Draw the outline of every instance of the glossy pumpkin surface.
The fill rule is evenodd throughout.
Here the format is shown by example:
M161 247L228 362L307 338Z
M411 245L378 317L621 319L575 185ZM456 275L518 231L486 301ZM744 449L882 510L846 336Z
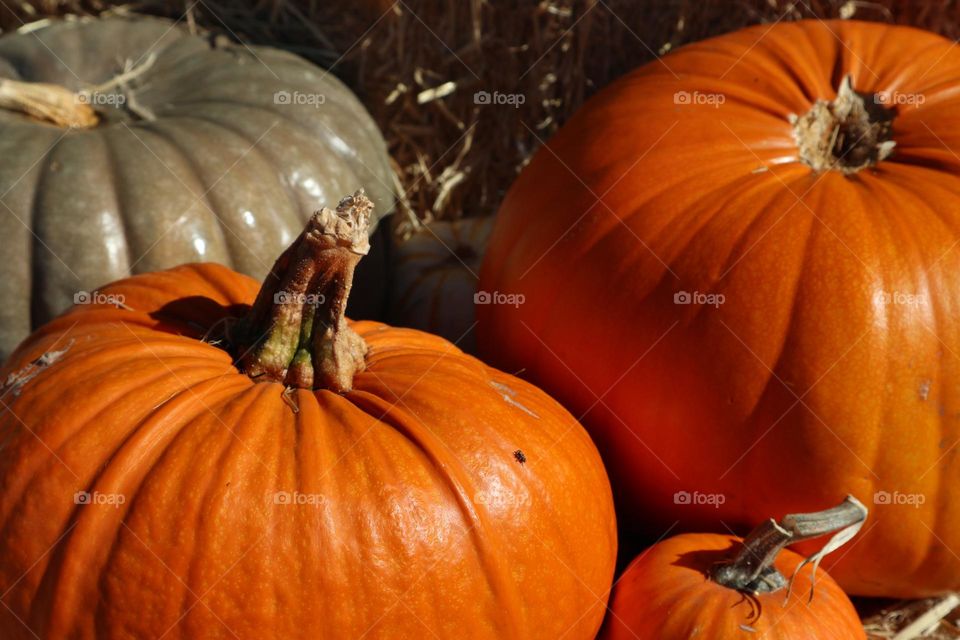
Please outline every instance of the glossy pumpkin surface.
M755 514L806 511L847 491L874 508L861 539L830 570L844 587L858 594L917 596L960 587L960 504L950 492L960 481L960 330L955 311L960 302L960 125L960 50L943 38L919 30L871 23L809 21L751 28L689 46L633 72L596 95L537 155L515 183L500 209L481 274L481 289L525 295L526 304L479 306L479 352L504 370L519 370L583 418L607 463L623 522L658 537L676 520L686 529L712 530L756 524ZM808 114L818 100L833 100L846 75L867 100L892 109L893 155L850 176L835 170L817 172L800 160L791 115Z
M597 451L586 433L560 405L529 384L492 369L435 336L371 322L350 323L367 344L366 366L346 395L255 381L237 370L229 353L200 339L224 319L246 313L259 284L224 267L205 263L132 277L102 289L114 304L79 305L30 336L0 373L5 384L0 422L0 589L0 635L4 638L283 638L593 638L602 620L616 553L616 531L609 485Z
M115 18L54 21L48 26L0 38L0 78L59 85L78 92L112 82L129 67L137 71L129 81L92 93L89 99L101 122L91 129L64 129L0 108L0 232L5 260L0 268L0 357L6 356L29 332L73 304L75 295L128 275L195 261L217 261L259 279L267 273L275 256L296 236L311 213L342 194L364 187L382 215L392 211L392 175L384 141L369 115L353 94L331 74L295 55L270 48L238 45L212 35L191 35L184 26L156 18Z
M812 567L808 564L798 573L788 598L783 590L770 593L750 594L736 591L712 582L708 576L714 566L740 545L739 539L729 536L710 534L682 534L660 542L644 552L631 563L617 583L612 595L609 618L599 640L686 640L700 638L715 640L857 640L867 637L851 602L832 578L821 569L815 576L815 589L810 599ZM786 549L779 553L775 565L784 576L791 577L803 557Z

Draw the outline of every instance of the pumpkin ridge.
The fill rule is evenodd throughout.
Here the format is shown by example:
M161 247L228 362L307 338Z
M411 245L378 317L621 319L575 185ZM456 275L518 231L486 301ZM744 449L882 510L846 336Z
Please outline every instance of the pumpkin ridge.
M465 354L454 346L450 351L439 351L430 345L414 346L403 345L399 346L372 345L368 355L368 369L358 374L358 378L368 372L375 377L378 370L384 362L397 358L405 359L411 357L428 357L432 358L431 364L435 364L442 357L455 355L460 356ZM399 330L391 328L391 332ZM361 334L366 340L368 336Z
M104 138L111 160L111 182L114 187L118 218L122 221L122 237L127 247L128 263L124 265L128 276L156 269L159 255L169 248L171 241L202 205L196 195L200 182L191 174L176 173L164 157L168 151L177 151L163 136L144 126L144 121L129 124L102 128L96 131ZM162 176L151 179L155 185L162 179L168 181L168 187L189 196L189 201L174 221L151 216L158 210L164 209L160 203L152 202L145 206L137 190L138 165L148 164ZM184 237L183 242L193 250L192 243ZM161 232L156 232L156 223L163 227ZM204 233L205 241L209 234Z
M67 610L78 610L68 606L71 594L81 602L87 601L77 589L78 585L99 593L102 586L88 582L90 576L102 575L102 569L114 561L124 543L120 536L134 535L134 545L145 547L153 561L153 551L142 535L133 534L127 522L140 491L151 476L158 461L162 460L179 436L200 417L211 411L211 406L244 393L232 387L218 388L223 382L223 376L215 376L187 386L179 393L165 401L132 428L130 434L117 449L105 455L106 460L89 487L95 491L121 494L127 497L127 503L118 509L77 508L77 524L62 545L63 556L71 558L69 567L59 566L49 587L51 596ZM142 465L144 456L153 456L153 464ZM64 636L68 635L74 629L63 629ZM246 385L248 381L237 379L239 385ZM99 550L100 546L109 547L105 553ZM111 542L107 546L103 543L108 537ZM56 636L57 630L53 627L51 635ZM177 415L182 410L187 415ZM105 513L109 518L100 517Z
M343 161L348 163L352 175L356 184L360 184L370 191L372 196L378 196L377 192L382 188L390 193L392 186L383 182L377 175L376 171L360 159L362 152L367 151L371 152L374 145L371 132L364 130L365 135L371 139L370 144L371 148L367 150L351 148L344 150L340 144L344 139L342 135L324 122L315 128L291 115L268 106L250 103L243 103L243 105L281 117L287 124L291 125L306 134L308 140L318 139L315 144L324 153L329 153ZM206 99L194 101L198 103L217 103L217 100ZM331 144L331 137L335 137L338 143ZM379 201L380 197L374 197L374 202ZM392 171L390 167L381 167ZM380 184L371 184L372 180ZM349 105L343 105L345 110ZM230 103L235 106L239 103Z
M872 212L877 215L865 214L864 218L869 218L873 225L862 225L865 230L865 245L871 247L871 252L865 259L855 254L857 260L865 263L864 269L877 277L873 292L895 290L898 285L886 278L887 274L879 266L880 259L873 248L883 246L892 237L903 236L896 231L896 226L910 234L909 223L900 225L897 219L896 207L887 208L885 199L881 196L881 192L899 191L896 186L885 180L877 180L869 179L864 190L856 190L849 194L850 199L855 197L861 205L857 210ZM884 449L890 445L882 438L868 451L862 444L859 448L856 464L866 466L870 473L865 479L872 491L883 489L877 485L879 478L876 469L889 466L883 457ZM883 316L882 325L889 326L894 316L898 315L898 308L892 305L884 305L879 312L874 306L874 319L878 314ZM889 358L885 358L883 369L875 372L882 382L884 389L895 383L891 376L892 369ZM885 406L881 406L874 419L876 424L884 424L892 411ZM850 448L847 442L834 434L846 448ZM902 249L897 252L902 259L904 253ZM831 196L824 193L824 199L829 200ZM835 430L837 426L830 426L831 431ZM844 352L843 357L847 356L850 352ZM889 202L902 202L902 199ZM872 336L868 334L864 340ZM851 352L855 345L851 345Z
M822 184L819 188L812 185L803 192L803 211L798 212L806 221L802 257L790 277L781 277L779 286L791 285L790 305L783 330L778 332L776 340L776 353L771 354L769 362L757 359L764 368L765 382L763 388L759 390L751 409L744 417L744 424L753 426L750 442L755 444L766 438L774 436L777 430L794 429L806 422L802 414L807 411L816 415L807 405L810 401L808 393L821 380L806 380L808 386L798 389L786 384L790 377L783 369L796 361L795 352L805 346L790 344L789 337L797 334L796 330L802 322L798 314L803 310L799 299L804 293L801 289L802 274L808 272L810 263L815 258L816 234L826 232L836 236L826 223L814 213L818 208L817 204L808 202L813 198L823 198ZM751 470L739 476L738 495L749 495L756 483L768 477L769 469L763 460L751 460L751 456L745 455L739 462L731 461L734 466L741 465ZM773 393L778 393L781 388L785 389L788 405L784 410L775 412L776 418L770 425L759 419L758 413ZM750 521L749 509L744 505L741 517L744 522ZM835 437L847 447L847 443L834 433ZM796 182L800 182L811 177L805 176ZM762 213L767 212L770 207L766 205ZM815 428L823 428L823 424L818 424ZM820 180L814 175L813 181Z
M329 124L323 123L319 128L327 133L321 135L335 156L347 163L359 183L365 185L370 191L372 196L380 196L377 192L381 190L388 194L392 194L395 185L383 181L378 175L378 171L363 160L363 155L357 148L346 143L346 138ZM390 197L384 204L384 215L391 213L395 206L394 198ZM388 175L393 177L393 168L385 163L379 169ZM370 147L374 146L373 131L367 130L364 135L370 142Z
M492 525L484 509L475 503L474 497L479 493L471 478L473 474L443 440L424 423L421 430L419 420L402 401L405 393L395 402L390 402L373 392L358 390L351 393L349 399L356 406L403 437L429 464L442 484L456 500L465 524L470 523L468 532L479 562L484 568L483 572L491 588L491 597L506 611L509 622L502 637L520 639L529 635L525 612L515 606L519 596L516 586L506 565L508 561L500 555L500 550L507 548L499 529ZM389 388L388 382L380 382L384 387Z
M812 237L817 223L825 224L816 219L816 215L808 212L813 208L806 202L813 188L808 188L802 195L802 202L796 202L779 216L760 237L754 241L746 251L741 250L755 224L760 224L760 219L771 213L778 194L759 208L758 215L738 240L734 242L735 247L730 254L739 257L723 271L725 278L747 254L767 238L767 234L780 224L796 205L800 205L802 210L797 213L808 221L803 243L803 254L793 273L788 277L781 278L779 286L791 285L793 290L790 309L784 314L787 319L783 330L777 340L778 346L775 353L771 355L769 362L757 359L768 372L765 389L758 392L748 416L753 416L760 405L770 383L774 381L780 386L778 370L788 345L787 338L797 323L798 299L800 292L800 274L804 273L811 258ZM797 185L809 181L809 176L804 175L797 178L792 184ZM791 188L790 197L797 197Z
M215 416L214 408L224 408L241 399L246 399L248 394L252 397L255 390L248 385L248 381L238 376L233 380L234 386L218 389L224 376L215 376L198 384L185 387L176 395L157 407L156 412L138 424L133 435L140 440L146 440L145 430L153 427L151 422L171 401L186 404L199 400L196 413L181 417L171 424L160 423L155 429L168 431L166 440L149 452L153 460L146 466L131 464L140 477L135 479L136 489L130 492L128 503L119 526L116 528L110 553L105 556L98 568L98 573L105 574L110 573L109 568L121 564L121 552L129 552L128 546L145 549L150 561L162 564L166 576L172 574L181 592L181 612L184 616L170 630L181 626L186 616L187 608L184 603L196 594L203 595L203 591L191 585L189 571L177 571L170 563L170 558L162 559L166 554L157 554L148 544L142 531L138 534L134 529L137 525L130 518L140 515L133 510L147 478L153 477L182 437L209 413ZM115 467L117 455L124 454L122 450L110 456L106 469ZM98 608L96 619L107 619L112 612ZM198 388L209 382L209 390L202 390L208 397L198 396ZM219 430L225 426L226 420L220 419L211 431ZM191 530L198 532L203 529L198 521ZM197 542L195 535L188 538L195 549ZM101 605L111 599L105 595L100 598ZM231 432L228 442L236 441L236 435ZM184 476L182 484L186 484L190 476ZM131 458L137 455L136 450L128 454ZM241 407L241 413L246 411L248 405ZM138 447L139 443L131 443L132 448ZM177 548L184 549L185 545L181 543Z
M191 294L206 298L226 310L232 307L248 307L261 284L246 275L240 275L219 263L205 262L194 262L149 274L128 278L105 288L104 291L111 292L118 291L122 293L141 292L147 294L162 291L164 295L162 303L155 302L148 308L133 311L141 318L151 323L147 328L155 328L156 322L155 316L171 323L182 324L189 321L184 316L171 313L160 313L167 304L175 302L186 294L183 288L186 280L191 280ZM203 325L204 331L210 330L210 326ZM213 326L217 320L206 323Z
M248 137L244 131L219 120L211 115L194 113L185 114L170 115L170 119L193 120L198 120L228 132L243 140L247 147L255 151L264 158L268 165L277 166L278 159ZM275 177L283 192L287 194L289 202L292 208L303 211L305 207L301 206L301 198L294 187L283 174L276 172ZM243 107L248 107L262 114L277 115L275 111L264 106L249 104L244 104ZM224 103L228 104L233 108L237 108L238 104L226 100L220 101L197 101L193 104L217 104ZM291 219L284 221L289 224L291 229L297 229L303 226L303 219ZM279 116L290 124L297 124L295 121ZM266 269L268 272L271 265L266 265Z
M279 436L290 427L288 410L283 412L283 424L270 420L247 419L251 416L258 416L270 405L276 409L275 399L283 392L281 385L267 384L251 384L225 403L238 403L235 422L232 413L210 425L208 435L203 438L204 444L225 428L230 437L225 437L216 462L210 464L216 470L208 480L200 498L196 501L194 553L187 554L189 561L181 578L185 586L181 601L181 616L175 624L189 637L189 612L198 610L199 601L188 604L197 595L202 598L214 596L222 580L216 580L210 585L203 585L203 561L209 554L206 547L210 546L210 553L215 553L218 543L215 532L202 536L211 529L204 526L209 514L221 512L213 506L223 503L223 498L214 492L230 482L223 479L236 476L241 470L243 459L251 455L268 474L276 491L280 467L290 461L277 458L272 468L247 441L246 437L257 440L268 439L271 434ZM264 531L255 546L270 545L275 538L275 531ZM236 563L251 558L250 553L236 559ZM210 413L215 417L219 416L211 406ZM266 509L274 506L268 502Z
M888 196L896 198L906 196L921 204L929 216L936 219L950 235L952 240L960 238L960 217L952 218L931 200L932 192L937 192L947 198L960 198L960 189L950 189L950 183L926 185L924 189L918 188L916 182L906 175L901 165L894 175L886 175L884 181L870 182L873 192L884 190ZM912 233L916 230L909 219L904 219L902 227ZM915 168L920 171L925 171L927 167L910 164L911 168ZM893 216L897 217L902 211L898 208L892 208Z
M39 208L43 199L38 195L45 190L45 184L51 179L54 153L59 147L65 136L61 135L56 138L38 162L37 190L29 209L31 217L26 221L32 231L40 215ZM31 326L36 326L49 318L46 312L42 311L43 297L38 289L45 278L36 276L33 269L28 270L29 278L29 309ZM36 233L32 233L27 237L31 247L28 253L29 263L35 267L38 263L38 258L48 246Z
M330 148L314 139L316 132L295 119L285 116L266 106L247 103L242 104L227 101L209 100L193 101L193 105L227 103L234 109L243 108L251 108L259 113L281 118L287 126L303 132L306 137L300 144L309 143L315 147L313 153L320 155L336 155ZM198 113L172 115L171 118L201 120L222 128L242 137L260 155L270 160L269 165L279 166L278 158L262 145L257 145L243 131L230 126L210 115ZM310 200L311 206L320 208L312 203L317 199L312 195L304 195L299 192L297 187L290 182L287 175L275 173L277 181L288 194L296 209L306 212L308 208L300 204L305 198ZM353 184L362 184L369 185L369 181L363 180L351 164L349 168L352 178L344 180ZM303 225L303 218L290 221L290 229L300 229ZM309 218L308 212L305 219ZM382 185L382 181L376 180Z
M155 352L147 351L150 345L135 334L107 340L99 336L97 341L92 344L86 340L76 340L71 344L72 337L69 332L63 332L57 337L61 338L53 343L47 348L70 346L66 356L57 362L55 366L47 368L30 381L31 388L37 392L46 392L49 386L53 392L63 383L64 378L68 382L75 378L87 379L110 359L123 357L128 358L125 362L129 365L134 362L134 357L141 355L143 359L156 358ZM183 352L188 343L176 336L146 329L145 331L156 334L155 346L165 343L178 348L182 353L165 354L174 357L178 355L203 363L206 358L197 358L195 353ZM2 371L12 373L18 364L26 365L29 361L11 359ZM104 322L105 328L110 325Z
M36 581L21 583L25 589L32 585L34 594L52 594L61 587L68 590L73 590L79 580L68 580L63 571L71 571L80 576L79 581L82 585L85 576L93 575L82 565L73 564L68 566L64 565L64 558L70 555L64 552L67 547L73 549L76 545L72 544L73 538L68 536L63 538L54 553L44 554L34 566L34 570L42 568L42 573ZM71 505L70 511L64 513L63 495L47 496L57 501L53 506L53 513L62 513L69 520L95 518L101 507L92 505L76 506ZM103 414L103 409L76 425L66 434L63 444L78 437L86 430L100 428L97 418ZM107 468L92 469L92 477L90 483L79 488L83 490L97 486ZM59 398L48 401L45 413L47 422L58 414ZM53 379L56 383L62 380L64 371L53 369L41 374L42 379ZM3 526L3 535L7 535L11 526L16 524L15 519L7 519ZM121 449L138 427L130 427L128 435L121 437ZM59 465L59 461L39 453L47 465ZM217 381L222 376L214 375L203 380L203 382ZM31 484L36 485L35 475L24 483L25 488ZM153 380L155 384L165 379L169 380L169 375L162 375ZM56 395L39 394L38 397L58 398ZM30 394L35 395L37 390L30 388ZM49 439L49 433L45 433L44 437ZM41 596L38 601L43 601L45 596ZM54 540L48 539L47 546ZM51 535L56 535L58 531L53 531ZM45 545L40 551L46 550ZM109 512L115 511L110 507ZM69 483L65 488L69 490ZM11 517L17 514L12 512Z
M211 222L216 223L210 226L217 229L217 235L220 242L222 253L227 259L225 266L233 268L236 261L236 252L232 247L227 235L228 227L224 222L217 208L211 200L210 193L216 186L204 188L203 183L208 172L202 169L197 160L171 133L164 128L163 123L156 120L148 123L142 123L137 127L151 132L166 143L183 161L189 170L189 174L199 177L194 185L182 184L181 177L168 168L166 170L173 174L177 182L181 184L184 189L188 191L195 202L201 203L201 209L206 211ZM207 236L206 240L211 242L214 238ZM176 226L176 221L169 228ZM231 231L236 238L236 233Z
M13 522L10 518L16 512L31 484L43 471L42 465L58 467L61 463L56 458L39 460L30 467L31 471L21 468L14 483L7 486L22 485L23 489L17 493L11 489L11 510L5 513L0 512L0 535L6 535L9 527ZM72 442L82 434L84 429L99 424L99 420L105 413L113 399L104 402L104 408L90 415L79 427L60 435L57 442L50 442L50 426L40 433L35 429L28 430L32 437L41 438L54 452L67 450ZM45 380L46 376L33 380L39 385L47 384L59 389L63 377L74 377L74 372L64 372L60 371L52 380ZM138 389L145 389L153 385L158 385L169 378L169 373L164 373L145 380L137 385ZM49 401L49 405L43 410L45 414L56 413L59 396ZM36 397L48 395L43 386L35 386L32 390ZM215 370L209 370L209 378L205 377L200 381L220 377ZM6 409L16 415L14 403L3 403ZM43 403L33 403L37 408L44 408ZM17 434L12 434L10 440L15 443ZM185 366L179 373L183 373L188 370ZM191 369L204 369L204 367L192 367ZM129 433L123 440L129 438Z
M909 124L911 119L929 115L930 110L944 103L956 103L960 94L960 74L957 76L935 80L933 84L918 88L915 92L923 95L925 99L922 104L918 104L913 108L905 110L898 114L898 120L899 125ZM892 92L899 90L894 83L888 90ZM895 157L891 157L890 161L896 161Z
M841 69L836 65L831 71L831 80L825 84L820 65L820 55L822 51L822 44L814 41L813 34L803 29L798 29L793 38L787 38L785 33L782 39L775 38L776 44L769 42L761 42L759 46L772 57L771 65L763 67L767 74L774 70L780 75L779 84L790 88L797 87L802 91L808 108L824 95L830 95L842 79ZM841 61L846 43L841 41L842 35L834 31L828 24L827 29L835 35L826 41L830 51L826 56ZM749 48L750 42L745 39L740 46ZM797 47L798 43L804 47L802 51ZM780 120L784 120L783 113Z
M4 243L22 245L22 255L18 256L10 246L7 254L12 260L0 267L0 276L3 280L12 282L19 273L18 266L34 264L34 245L36 239L31 231L36 212L38 197L37 188L42 178L49 149L60 139L51 129L47 138L39 140L39 127L31 124L13 129L21 135L11 135L0 144L9 144L11 151L16 150L20 153L7 152L6 148L0 147L1 155L13 165L17 158L23 159L23 165L17 164L15 169L6 169L16 178L6 182L6 171L0 168L0 178L5 185L2 198L6 199L0 213L8 207L17 208L12 201L18 196L18 186L29 201L26 207L27 216L14 216L18 222L10 225L12 232L22 234L22 239L7 234L4 222L0 219L0 230L4 231ZM10 308L4 310L4 317L8 312L24 329L32 326L35 291L33 270L29 267L22 270L26 281L18 290L27 302L20 309ZM5 331L0 331L0 345L4 342ZM43 148L42 153L33 153L36 147ZM0 361L3 356L3 350L0 346ZM38 158L27 163L26 158ZM34 135L38 137L31 140Z
M891 165L896 165L901 168L908 167L928 172L932 176L944 172L960 172L960 164L954 156L944 149L937 149L930 147L910 147L902 150L902 153L898 153L896 163L887 161ZM886 167L887 175L891 174L890 167Z
M373 155L374 151L382 146L379 130L371 118L357 126L352 131L360 130L366 148L359 148L355 145L346 145L332 144L324 145L342 159L350 162L353 172L373 195L379 195L370 182L379 182L389 195L394 191L394 184L385 184L377 173L382 172L389 177L395 176L388 155L379 155L376 160L381 163L379 170L370 167L362 158ZM343 82L326 69L321 78L331 82L338 88L334 93L334 101L327 101L344 117L362 107L358 98L352 94ZM336 136L338 140L345 141L344 131L337 130L341 125L341 118L333 118L331 122L325 121L319 123L318 128L322 137L330 139L322 133L325 131ZM383 202L384 214L389 213L393 203ZM309 128L309 124L296 122L301 126ZM340 96L342 100L335 99Z
M317 127L312 127L292 112L256 102L240 102L234 99L211 96L203 96L195 99L177 101L173 109L164 112L179 117L198 117L197 114L180 114L181 108L206 104L228 104L231 108L242 107L251 108L281 118L287 125L292 125L307 134L307 141L316 139L315 144L325 153L329 153L348 163L351 171L357 180L375 194L371 180L378 181L377 192L381 187L390 193L393 186L385 183L377 176L377 171L359 158L364 153L372 153L376 146L373 136L374 132L363 126L353 131L361 131L369 144L366 149L356 149L356 144L346 150L342 149L343 136L324 122ZM340 117L346 117L350 110L357 106L327 101L324 105L326 109L331 105L338 106ZM312 93L317 87L309 83L297 84ZM286 82L279 86L283 91L294 87L294 83ZM242 86L250 82L237 80L237 85ZM338 143L330 145L331 137L335 137ZM374 200L382 200L378 196ZM381 167L382 170L390 167Z
M783 178L775 175L750 185L751 176L744 175L691 202L689 215L664 225L659 235L648 238L647 245L667 244L667 262L672 268L679 271L678 258L689 254L692 246L700 240L705 232L719 224L717 220L732 210L742 209L738 205L747 202L762 202L754 216L744 225L737 238L727 240L729 249L725 260L718 260L713 281L709 283L711 290L723 281L741 260L789 213L789 209L782 212L779 217L760 238L753 239L757 226L767 221L766 215L778 197ZM733 192L715 204L716 199L727 188ZM788 183L792 185L802 183L806 176L798 176ZM627 263L623 269L637 270L634 263ZM650 200L636 207L650 206L654 201ZM669 274L665 272L661 276L661 283ZM747 248L748 239L753 240ZM697 286L708 284L697 282Z
M890 206L888 215L883 217L891 231L890 235L900 239L899 255L910 261L914 258L923 268L910 271L922 280L910 283L915 293L926 298L930 322L920 320L929 336L945 335L936 327L948 327L949 323L943 319L950 316L946 305L937 304L943 297L930 294L941 289L931 282L930 270L938 264L928 265L923 258L926 242L919 236L915 225L901 213L899 206ZM934 495L935 505L925 511L924 526L911 534L910 539L916 544L919 535L924 537L920 547L933 548L943 544L934 532L948 529L950 519L942 512L949 507L946 497L950 492L941 488L950 488L949 476L956 474L956 467L947 463L946 459L950 452L949 448L926 469L918 468L913 472L918 483L923 479L933 483L933 487L921 486L923 496ZM901 184L877 181L876 186L885 191L900 191L894 201L876 197L878 203L903 203L903 192L912 197L915 203L919 203L924 211L943 225L951 234L951 240L960 241L960 235L920 189L913 187L908 179ZM943 451L943 442L948 442L953 435L941 410L936 420L936 433L929 438L930 444ZM937 402L941 408L949 402L944 398L949 391L938 385L929 389L930 399L923 402ZM933 553L924 558L919 558L912 569L918 573L932 568L940 563ZM931 372L929 380L941 381L950 379L945 371L944 358L937 358L935 372ZM890 313L903 315L902 306L886 305ZM896 441L878 443L878 453L885 446L897 447ZM944 346L941 340L937 345L938 351L943 351ZM949 446L956 446L960 441L955 439ZM896 412L896 408L892 406L888 413ZM896 232L892 227L891 221L896 223ZM882 291L891 291L887 286ZM876 487L883 491L887 487Z
M102 129L95 129L89 132L91 140L97 140L108 165L108 169L105 173L108 186L104 191L108 191L112 194L110 198L111 204L108 210L111 218L119 228L118 238L122 243L122 257L119 261L121 267L127 275L131 275L133 262L131 255L131 248L129 238L131 230L126 219L120 191L120 186L115 176L119 165L115 151L108 137L104 134Z
M437 319L441 317L442 311L442 299L439 297L435 297L432 301L429 311L432 323L436 323ZM448 271L447 271L440 274L439 281L435 284L438 289L443 287L452 274ZM419 279L425 279L430 274L426 271L420 275Z
M615 207L596 200L592 194L588 197L593 204L577 222L584 220L589 212L595 209L609 213L608 207L618 213L610 216L611 220L601 220L596 230L592 232L590 240L584 244L584 251L588 253L592 251L601 251L604 239L609 238L612 230L622 225L630 229L629 234L638 236L648 246L655 245L659 236L663 234L668 225L661 226L656 235L651 236L636 232L630 222L646 207L660 199L672 197L670 192L681 189L688 178L682 177L668 184L656 186L648 193L644 193L643 197L630 200L627 206ZM729 161L712 165L715 173L723 175L723 170L745 163L744 158L736 158ZM724 191L727 185L717 186L712 192L697 197L697 202L708 202L718 193ZM704 221L703 226L708 225L712 217L722 212L722 207L718 206L708 220ZM622 185L622 180L613 187L608 187L608 192L604 194L605 198ZM558 239L562 240L574 229L570 226ZM569 264L568 269L575 269L577 265ZM669 256L662 260L670 265ZM746 180L750 176L746 175L742 178ZM652 251L647 251L658 258ZM563 282L569 281L564 277ZM702 180L704 176L697 176ZM628 209L627 213L622 211Z
M945 512L950 506L946 498L950 493L942 488L951 486L948 477L951 473L950 467L942 462L960 442L957 438L950 442L953 435L947 426L942 414L938 420L938 429L936 439L939 443L949 442L946 450L929 469L924 470L924 477L936 467L935 477L936 481L934 488L930 492L935 498L937 505L929 513L931 521L925 523L927 531L920 534L926 536L926 545L935 546L941 542L935 538L934 532L942 528L947 529L951 518ZM901 187L921 202L926 210L949 229L953 238L960 238L960 231L955 230L945 217L927 199L928 195L908 181L904 181ZM929 294L938 288L929 284L929 271L925 269L921 273L927 281L922 294L926 296L933 316L932 327L943 327L949 324L942 319L950 314L938 304L938 297ZM948 380L943 358L939 358L937 365L937 372L933 380ZM924 570L938 561L930 554L917 568L918 572ZM943 407L947 402L941 397L947 393L945 389L935 389L940 396L937 400ZM933 335L940 335L937 330L928 325L926 330ZM912 230L911 225L904 221L904 227ZM916 252L918 258L923 254L919 247ZM922 243L916 242L917 248Z
M758 202L756 215L745 225L738 238L727 240L730 247L725 265L717 280L722 281L760 244L766 239L770 232L782 222L789 215L799 207L801 215L806 215L803 210L808 209L806 198L809 194L810 187L805 188L799 195L794 188L809 185L809 174L805 171L788 181L781 176L774 176L770 182L764 183L762 189L758 187L755 192L743 191L753 194ZM780 198L792 198L793 202L780 211L773 211ZM771 215L778 216L759 237L755 237L759 226L769 221ZM685 255L690 248L689 242L679 250L679 255ZM769 198L760 198L763 189L770 189ZM731 205L736 202L747 202L733 198L724 205ZM783 195L782 188L787 189L788 193ZM705 228L701 227L698 232Z

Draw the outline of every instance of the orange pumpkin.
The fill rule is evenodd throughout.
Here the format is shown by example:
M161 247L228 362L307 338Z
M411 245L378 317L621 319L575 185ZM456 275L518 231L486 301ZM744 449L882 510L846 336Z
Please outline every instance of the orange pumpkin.
M719 584L708 578L714 563L721 562L740 547L740 539L730 535L689 533L675 536L653 546L634 560L617 583L612 596L609 619L600 640L685 640L702 637L712 640L744 640L752 638L767 640L854 640L865 638L865 633L852 603L833 579L822 571L817 572L814 594L808 601L811 586L812 567L802 568L788 596L781 590L770 593L744 593ZM775 567L784 575L791 576L803 559L802 555L787 550L780 552Z
M319 213L277 263L257 298L258 283L217 264L196 264L120 280L31 335L0 373L4 385L0 422L0 637L10 640L33 638L477 638L593 638L601 622L614 567L616 536L609 485L597 452L586 433L555 401L526 383L486 366L438 337L370 322L348 322L341 316L358 256L366 250L369 201L358 195Z
M822 548L825 554L837 549L857 533L866 515L864 506L849 498L835 508L820 512L785 516L779 524L769 520L743 539L721 534L681 534L653 545L632 562L617 582L611 599L610 612L600 640L686 640L700 637L711 640L744 640L751 637L766 640L865 640L865 631L851 602L834 580L798 554L783 548L787 544L837 531L841 533Z
M755 513L806 511L843 490L877 506L865 536L831 570L842 586L860 595L919 596L960 587L960 503L947 490L960 482L960 275L960 48L938 36L909 28L869 23L809 21L758 26L691 45L631 73L598 94L536 155L505 197L482 267L480 289L525 297L525 304L479 306L478 349L495 366L524 373L582 418L605 459L621 514L633 514L625 527L658 533L678 519L687 530L711 530L755 524ZM683 504L676 493L723 497Z

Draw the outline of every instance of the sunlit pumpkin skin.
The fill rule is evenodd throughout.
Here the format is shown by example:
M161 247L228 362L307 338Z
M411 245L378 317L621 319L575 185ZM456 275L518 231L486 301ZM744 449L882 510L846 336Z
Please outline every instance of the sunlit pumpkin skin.
M960 503L950 491L960 483L960 330L954 310L960 302L960 156L960 50L947 40L915 29L867 23L812 21L759 26L688 46L623 78L594 97L533 159L505 198L482 266L481 289L524 295L526 304L478 306L479 353L504 370L519 371L582 418L605 459L623 524L659 535L677 520L687 530L721 531L756 524L755 514L807 511L843 491L875 507L861 540L829 570L843 587L859 595L918 596L960 587ZM817 173L800 160L789 115L809 113L816 99L832 100L847 73L855 91L880 94L896 105L892 156L850 176L834 170ZM686 504L674 498L679 490L697 498Z
M66 129L0 108L0 223L4 260L0 268L0 357L5 357L33 329L72 305L75 294L130 275L197 261L220 262L260 280L314 211L343 194L363 185L381 215L391 212L393 179L385 144L372 119L354 95L330 73L293 54L266 47L246 47L209 34L191 35L185 25L149 17L65 20L0 38L0 78L57 85L76 92L110 81L123 71L125 62L142 71L127 83L95 93L91 101L101 121L91 128Z
M488 367L434 335L372 322L348 323L366 342L365 369L354 376L352 392L288 388L278 382L257 382L239 371L227 351L199 339L247 312L260 285L218 264L196 264L127 278L102 289L105 304L79 305L32 334L0 372L4 385L0 431L0 637L11 640L34 638L325 638L593 638L603 617L616 556L616 529L610 488L598 454L587 434L559 404L529 384ZM90 504L75 504L77 491L89 492ZM100 504L119 494L123 504Z
M821 569L816 574L814 595L809 599L812 569L808 564L797 575L788 599L783 591L755 594L742 593L714 583L708 576L715 563L722 561L741 542L736 537L717 534L681 534L658 543L637 557L618 580L611 597L610 614L599 640L686 640L700 638L715 640L856 640L867 637L851 601L834 580ZM786 549L779 553L775 566L784 576L791 576L803 557Z
M389 319L391 324L419 329L446 338L468 353L475 351L476 297L481 261L493 224L493 217L476 217L453 221L435 221L427 224L409 238L399 242L392 253Z

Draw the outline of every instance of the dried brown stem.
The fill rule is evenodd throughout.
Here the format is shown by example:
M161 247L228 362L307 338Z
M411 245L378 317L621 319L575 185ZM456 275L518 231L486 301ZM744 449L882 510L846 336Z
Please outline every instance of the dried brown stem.
M804 562L814 561L817 565L822 557L844 543L855 534L867 516L867 509L855 498L849 496L837 506L820 512L786 515L779 523L771 519L756 527L743 541L743 547L731 562L718 565L710 577L719 584L741 591L768 593L787 587L788 581L774 566L775 559L781 550L787 546L805 540L840 531L821 551Z
M52 84L25 82L9 79L0 79L0 108L21 113L42 121L48 122L63 128L91 128L97 125L99 119L92 107L77 94L64 87Z
M818 100L805 115L791 117L800 159L817 172L833 170L849 175L876 164L890 156L896 144L891 138L892 123L895 112L881 104L876 95L858 93L853 88L849 74L843 80L834 101Z
M241 358L241 367L251 378L280 382L296 388L321 388L342 392L350 391L355 373L363 369L366 346L361 337L349 327L344 314L353 279L353 272L361 257L369 251L368 229L373 203L359 191L340 202L336 210L325 208L314 214L304 231L280 257L267 277L248 316L242 321L239 332L248 348Z

